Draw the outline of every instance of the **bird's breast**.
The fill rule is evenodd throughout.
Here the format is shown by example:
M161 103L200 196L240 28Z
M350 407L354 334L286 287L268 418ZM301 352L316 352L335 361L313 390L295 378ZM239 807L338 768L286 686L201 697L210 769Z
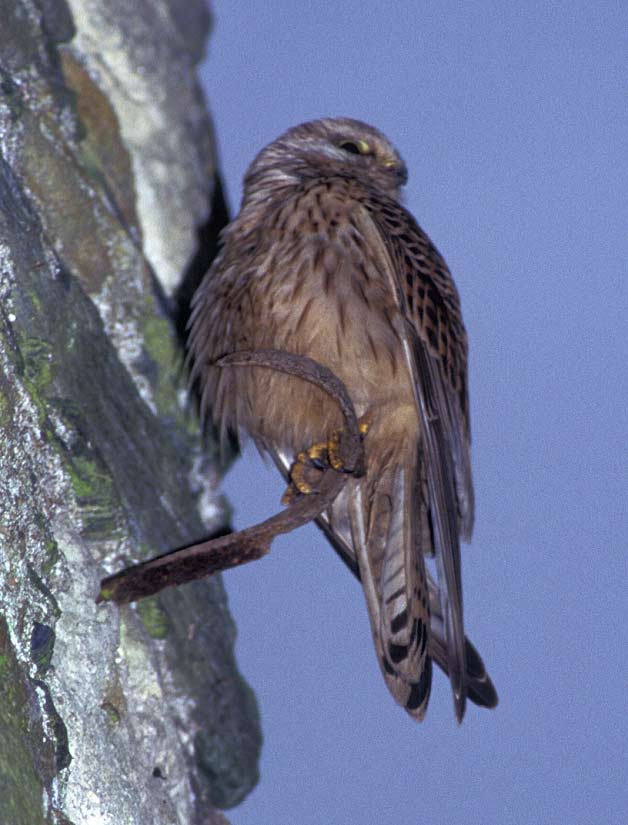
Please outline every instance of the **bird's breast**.
M254 346L274 348L309 356L331 369L345 384L360 416L368 414L378 430L377 420L385 416L390 426L402 432L416 430L418 425L409 375L395 321L399 311L375 260L366 265L351 247L323 235L315 235L278 253L276 249L263 268L265 274L252 286L257 295L253 303L266 306L264 322L256 332ZM251 377L254 383L247 394L248 421L245 425L252 434L294 453L324 438L342 422L337 405L319 389L295 378L266 372Z

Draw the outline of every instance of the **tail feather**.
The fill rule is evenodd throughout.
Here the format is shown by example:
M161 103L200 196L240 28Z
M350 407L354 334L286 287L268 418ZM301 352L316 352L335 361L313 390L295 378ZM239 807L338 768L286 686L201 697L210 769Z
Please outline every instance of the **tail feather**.
M498 703L498 695L479 653L469 639L465 637L465 658L466 662L465 681L466 696L477 705L488 708L494 708ZM428 575L430 593L431 623L430 652L436 664L443 670L445 674L449 676L449 658L447 649L446 632L441 603L436 585Z
M416 472L401 455L390 454L377 458L371 455L368 476L356 482L351 511L352 537L367 602L375 645L384 677L393 696L415 718L422 719L426 711L431 685L431 665L428 653L429 620L429 594L422 553L416 553L418 519L415 515Z
M427 607L430 618L429 633L425 634L427 650L426 663L422 673L416 672L409 682L401 678L385 654L381 641L382 633L373 633L377 656L388 687L398 703L405 707L414 718L421 719L425 713L432 677L432 660L448 675L448 653L438 588L429 573L426 577ZM369 504L368 496L364 490L365 479L350 479L327 512L317 519L317 523L338 554L357 579L363 582L364 574L359 565L356 548L366 543L367 530L359 526L365 519L359 516ZM498 700L497 693L478 652L469 639L465 638L466 662L466 673L465 684L467 697L477 705L488 708L496 707ZM431 547L431 531L424 513L416 507L416 499L409 512L419 512L422 534L416 535L414 552L405 556L408 560L414 557L418 559L418 570L422 568L421 548L425 547L428 554ZM278 467L286 479L291 461L290 455L271 453ZM366 565L367 584L365 594L368 586L375 593L374 583L369 575L371 567ZM356 504L356 496L364 497L364 503ZM368 604L377 599L367 597ZM410 573L408 579L413 580Z

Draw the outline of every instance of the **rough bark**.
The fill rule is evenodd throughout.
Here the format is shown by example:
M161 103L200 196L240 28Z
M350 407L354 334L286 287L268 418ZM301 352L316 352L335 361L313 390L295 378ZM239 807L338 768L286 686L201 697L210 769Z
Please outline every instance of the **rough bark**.
M194 412L186 406L185 379L173 313L184 319L191 286L205 266L210 249L198 247L198 231L211 240L224 211L214 181L212 131L195 75L209 25L203 0L142 0L130 5L117 0L0 0L0 581L0 822L10 825L49 823L115 825L224 823L216 808L237 804L256 782L260 735L255 697L237 671L233 653L235 631L219 577L167 591L134 607L94 604L100 577L127 564L194 541L224 527L227 516L215 491L219 472L211 445L202 453Z

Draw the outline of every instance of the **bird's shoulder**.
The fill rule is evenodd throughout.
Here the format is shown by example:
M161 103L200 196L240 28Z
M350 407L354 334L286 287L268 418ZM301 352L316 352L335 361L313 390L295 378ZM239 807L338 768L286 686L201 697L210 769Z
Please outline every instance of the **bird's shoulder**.
M468 346L458 290L444 258L411 213L400 203L384 193L367 190L360 203L379 231L393 264L395 277L402 296L405 314L432 356L436 357L448 381L458 396L464 418L468 421L467 376L467 362Z

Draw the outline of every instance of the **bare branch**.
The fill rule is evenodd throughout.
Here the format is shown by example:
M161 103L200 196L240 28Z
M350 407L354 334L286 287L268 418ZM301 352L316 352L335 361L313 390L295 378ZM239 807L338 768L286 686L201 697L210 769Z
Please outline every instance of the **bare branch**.
M362 443L354 407L343 383L327 368L310 358L276 350L238 351L222 358L215 365L219 367L255 366L272 369L292 375L320 387L339 405L345 422L339 448L344 472L339 472L330 467L324 470L318 490L299 499L285 510L256 525L220 538L185 547L129 568L102 580L97 602L110 601L122 604L152 595L166 587L178 585L258 559L268 553L273 539L280 534L290 532L315 518L331 504L351 475L362 476L364 463Z

